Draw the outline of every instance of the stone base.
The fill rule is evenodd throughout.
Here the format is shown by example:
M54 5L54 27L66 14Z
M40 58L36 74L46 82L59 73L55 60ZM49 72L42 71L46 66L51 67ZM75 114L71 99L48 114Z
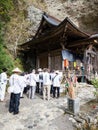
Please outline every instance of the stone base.
M68 107L68 111L72 112L74 114L78 114L80 110L80 100L78 98L74 99L68 98L67 101Z

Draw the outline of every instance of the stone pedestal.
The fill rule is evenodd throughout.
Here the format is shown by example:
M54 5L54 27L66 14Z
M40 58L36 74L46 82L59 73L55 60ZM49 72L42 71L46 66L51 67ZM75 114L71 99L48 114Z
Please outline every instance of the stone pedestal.
M80 100L77 98L73 99L69 98L67 99L68 107L68 111L72 112L74 114L78 114L80 110Z

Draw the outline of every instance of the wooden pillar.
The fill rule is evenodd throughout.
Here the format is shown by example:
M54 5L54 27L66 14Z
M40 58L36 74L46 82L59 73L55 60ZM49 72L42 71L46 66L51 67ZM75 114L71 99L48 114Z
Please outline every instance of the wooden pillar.
M39 52L36 48L36 67L37 69L40 68L40 61L39 56Z
M40 64L39 57L37 54L36 65L37 66L35 67L40 68Z
M48 68L51 69L51 60L50 53L48 53Z

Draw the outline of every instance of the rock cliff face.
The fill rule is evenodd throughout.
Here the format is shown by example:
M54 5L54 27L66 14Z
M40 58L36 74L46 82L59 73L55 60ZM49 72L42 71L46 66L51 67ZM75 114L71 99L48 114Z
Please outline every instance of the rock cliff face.
M98 7L98 1L96 0L85 0L87 1L83 0L48 0L50 1L46 0L45 1L47 5L47 9L49 13L50 14L58 18L59 19L63 20L65 17L69 17L80 29L87 32L94 33L98 32L98 10L97 5Z
M12 16L11 20L7 26L7 29L5 35L5 39L7 47L12 51L14 50L15 51L17 47L18 44L22 44L31 39L35 33L39 25L41 18L43 12L46 12L52 16L53 16L62 21L65 17L69 17L74 23L76 25L83 31L91 34L98 33L98 0L58 0L27 0L29 1L23 0L15 0L17 4L17 7L18 13L15 14L15 16L12 12L11 15ZM9 46L10 44L10 47Z

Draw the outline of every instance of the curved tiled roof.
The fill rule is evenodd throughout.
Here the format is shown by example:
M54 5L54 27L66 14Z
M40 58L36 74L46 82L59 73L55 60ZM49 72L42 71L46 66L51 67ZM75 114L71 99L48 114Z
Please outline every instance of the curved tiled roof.
M82 31L67 17L62 21L59 20L51 16L46 14L45 12L42 16L42 20L41 21L38 29L35 35L32 40L31 40L27 42L22 45L21 46L21 47L26 49L27 48L34 48L38 49L39 45L41 50L42 48L43 50L43 48L47 50L47 48L54 49L52 48L56 49L56 47L60 48L60 43L61 41L65 42L66 40L66 47L75 46L79 46L79 42L80 44L83 40L83 42L87 42L89 38L90 39L96 37L98 37L98 34L92 35L90 35Z

